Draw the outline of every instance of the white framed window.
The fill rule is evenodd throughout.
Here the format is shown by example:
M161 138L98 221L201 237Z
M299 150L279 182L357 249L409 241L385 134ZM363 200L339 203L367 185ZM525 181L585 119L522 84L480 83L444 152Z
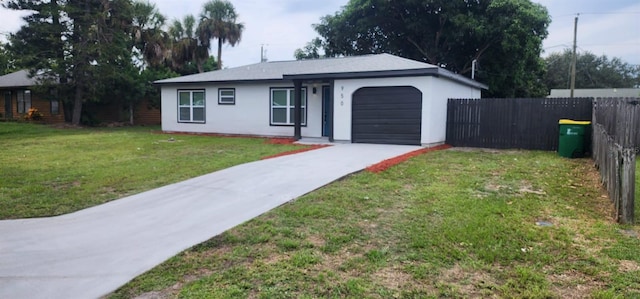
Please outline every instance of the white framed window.
M294 120L295 92L294 88L271 88L271 97L270 101L271 105L271 109L270 125L277 125L290 126L294 125ZM302 119L301 124L306 126L306 88L302 88L302 102L301 109Z
M220 88L218 91L218 104L225 105L235 105L235 88Z
M56 115L60 114L60 101L58 98L58 93L57 89L51 87L50 92L50 110L52 115Z
M178 90L178 122L203 123L205 122L205 90Z
M32 104L31 99L31 91L29 90L21 90L17 92L17 103L18 113L19 113L23 114L28 112L31 107Z
M55 99L52 99L50 102L51 114L54 115L58 115L60 112L60 104L59 100Z

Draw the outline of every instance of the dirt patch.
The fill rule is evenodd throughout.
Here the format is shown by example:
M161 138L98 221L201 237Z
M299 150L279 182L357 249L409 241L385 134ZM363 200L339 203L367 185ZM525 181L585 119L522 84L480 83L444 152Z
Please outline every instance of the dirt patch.
M385 287L390 289L397 290L406 289L406 286L414 286L418 285L413 279L411 275L405 272L398 268L394 267L392 268L384 268L377 271L372 275L374 280L379 284Z
M263 263L267 265L272 265L280 262L284 260L287 260L291 257L286 253L280 253L276 247L275 244L271 243L267 243L262 245L265 252L269 252L271 254L260 256L262 257L254 262L261 263Z
M173 294L173 293L165 291L151 291L153 292L149 292L141 294L133 298L136 299L164 299L171 298Z
M640 271L640 266L637 262L629 260L622 260L620 261L619 270L621 272L633 272Z
M603 289L606 285L602 282L594 279L580 272L574 270L570 270L563 273L550 275L547 278L552 285L551 290L561 298L589 298L593 292L598 289Z
M441 279L440 280L445 283L456 287L465 297L472 298L484 298L483 290L488 289L493 289L498 285L490 274L486 272L478 270L466 269L462 268L458 263L451 268L445 270L440 274Z
M306 240L316 248L320 248L324 246L326 243L326 241L321 236L317 235L310 235Z
M341 269L344 263L352 259L361 255L354 253L347 248L344 248L339 251L331 254L321 253L320 252L321 262L315 265L314 270L319 271L317 272L333 271L339 274L343 278L347 279L352 276L347 272L349 271L345 272Z
M524 194L531 194L542 195L546 195L546 192L542 190L536 189L535 190L531 184L527 182L523 182L521 186L518 191L519 193Z
M580 185L586 188L595 191L583 195L592 198L590 208L595 211L606 219L612 222L616 221L614 205L610 199L606 190L603 185L598 171L595 167L592 160L588 159L580 159L579 167L577 167L577 171L581 174L581 179Z
M487 183L484 188L486 191L497 192L503 189L507 188L507 186L495 184L496 183Z
M410 152L406 154L391 158L370 166L366 168L367 171L375 173L381 172L393 166L403 162L411 158L425 153L434 151L448 149L452 146L444 144L446 145L441 145L433 147L427 148L422 149Z

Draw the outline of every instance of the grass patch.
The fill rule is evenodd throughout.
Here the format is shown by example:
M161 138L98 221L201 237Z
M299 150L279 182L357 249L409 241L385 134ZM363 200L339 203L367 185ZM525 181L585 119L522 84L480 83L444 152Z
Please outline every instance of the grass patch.
M449 150L422 155L377 174L361 172L322 188L184 252L134 280L113 294L110 298L129 298L144 294L159 294L168 298L225 298L238 297L261 298L316 298L320 297L379 298L470 297L545 298L563 297L626 298L640 296L640 240L620 233L621 229L638 231L638 226L624 227L612 222L611 207L589 159L561 159L555 153L528 151L465 152ZM549 222L551 226L536 225L542 221Z
M3 175L0 187L0 219L49 216L67 213L102 203L246 162L258 160L263 157L299 148L301 146L266 144L264 139L155 134L157 127L57 129L40 125L6 122L0 124L0 147L2 151L0 158L0 171Z

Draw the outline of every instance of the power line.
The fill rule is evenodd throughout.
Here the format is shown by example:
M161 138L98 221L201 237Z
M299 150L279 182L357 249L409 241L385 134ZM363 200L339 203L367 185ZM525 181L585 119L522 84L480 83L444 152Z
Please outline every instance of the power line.
M565 14L559 15L554 15L550 17L554 18L558 18L571 16L582 15L640 15L640 12L607 12L597 13L599 12L587 13L580 12L578 13Z

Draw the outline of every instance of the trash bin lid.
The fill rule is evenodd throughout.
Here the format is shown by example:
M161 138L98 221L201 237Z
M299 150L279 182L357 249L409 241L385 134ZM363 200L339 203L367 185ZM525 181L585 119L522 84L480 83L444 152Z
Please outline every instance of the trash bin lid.
M578 125L590 125L591 123L591 121L578 121L567 119L560 119L558 124Z

